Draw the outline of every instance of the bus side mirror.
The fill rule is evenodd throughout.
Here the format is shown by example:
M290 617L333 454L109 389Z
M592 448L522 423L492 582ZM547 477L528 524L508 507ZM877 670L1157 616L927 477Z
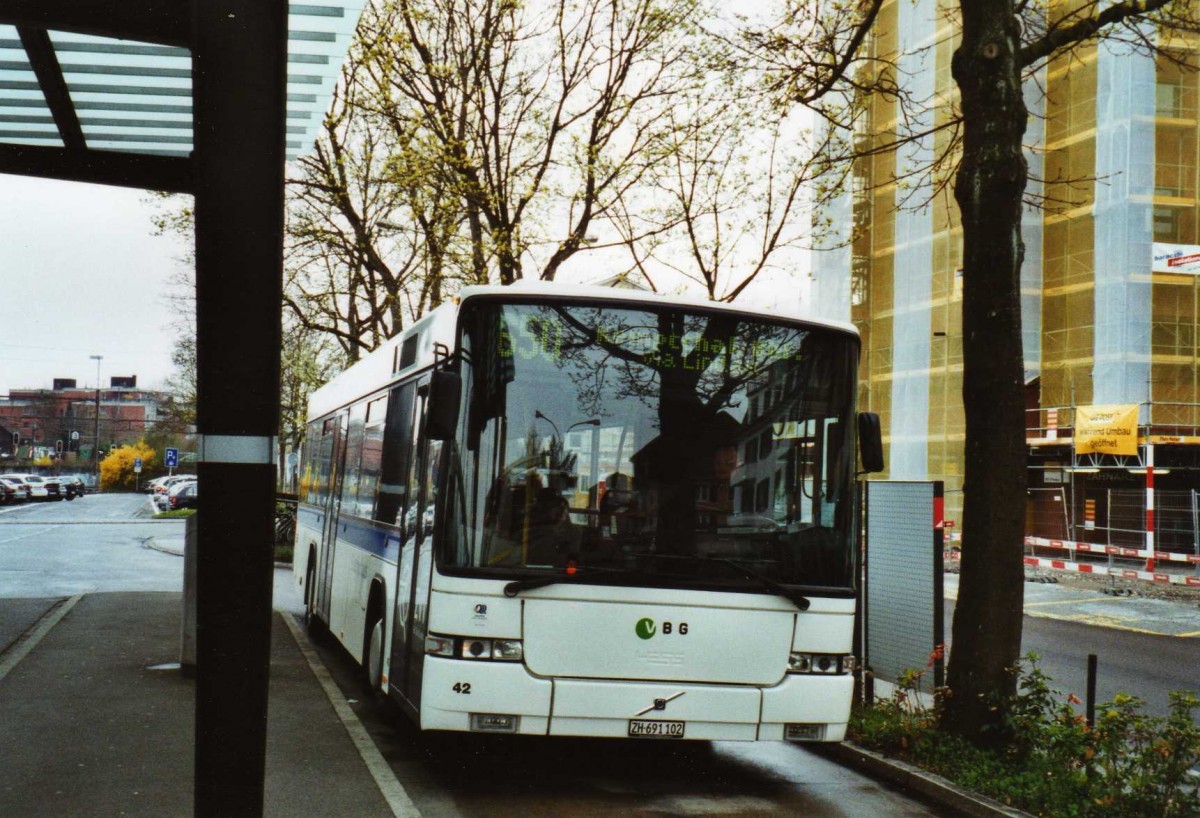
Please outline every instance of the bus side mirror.
M461 379L458 373L444 370L434 372L431 379L429 394L427 400L425 425L427 436L434 440L448 440L453 438L458 424L461 396Z
M858 414L858 433L860 453L863 473L875 473L883 471L885 467L884 460L880 419L878 414L871 412L863 412Z

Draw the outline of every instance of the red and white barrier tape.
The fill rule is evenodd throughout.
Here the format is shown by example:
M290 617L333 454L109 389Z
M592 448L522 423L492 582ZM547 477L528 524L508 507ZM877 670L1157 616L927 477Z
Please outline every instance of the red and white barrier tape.
M1023 561L1025 565L1101 575L1107 575L1128 579L1136 579L1153 582L1200 587L1200 576L1171 574L1124 569L1109 569L1107 566L1031 557L1025 557Z
M1143 549L1130 548L1078 542L1055 540L1032 536L1025 536L1025 545L1042 548L1062 549L1084 553L1108 554L1129 558L1145 558L1147 552ZM1153 558L1158 561L1200 564L1200 555L1155 551Z

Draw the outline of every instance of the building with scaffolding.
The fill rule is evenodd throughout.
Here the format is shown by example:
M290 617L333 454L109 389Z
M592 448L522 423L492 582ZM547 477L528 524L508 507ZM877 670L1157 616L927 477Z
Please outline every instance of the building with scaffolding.
M1145 548L1151 537L1157 548L1200 554L1197 495L1200 484L1200 239L1197 228L1198 78L1169 61L1108 43L1083 47L1044 66L1027 86L1030 195L1042 205L1027 207L1023 222L1025 261L1021 276L1029 465L1028 532L1041 538ZM948 182L953 163L938 168L935 160L952 150L947 122L956 91L949 69L959 30L936 0L885 3L875 27L873 55L889 58L918 107L904 116L893 99L872 98L854 140L863 148L901 141L898 148L859 161L848 189L829 214L841 232L814 260L814 299L822 315L856 323L864 337L860 408L881 414L890 479L943 479L948 521L961 518L965 426L962 407L961 230ZM1137 407L1132 454L1084 450L1076 435L1080 414L1094 407ZM1176 44L1194 52L1195 43Z

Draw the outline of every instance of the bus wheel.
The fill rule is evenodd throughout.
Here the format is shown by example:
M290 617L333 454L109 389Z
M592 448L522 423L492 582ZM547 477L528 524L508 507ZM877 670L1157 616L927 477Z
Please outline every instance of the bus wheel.
M365 636L365 646L364 665L367 683L372 693L382 693L383 651L384 623L382 617L379 617L368 623Z
M322 634L322 624L316 613L315 589L316 575L315 566L310 562L306 572L304 592L304 602L303 623L308 634L315 637Z

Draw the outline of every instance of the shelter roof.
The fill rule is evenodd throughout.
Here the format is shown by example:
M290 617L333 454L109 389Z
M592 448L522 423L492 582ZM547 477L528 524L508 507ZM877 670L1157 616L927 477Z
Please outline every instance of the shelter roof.
M187 190L192 182L188 158L193 146L191 0L6 0L0 7L0 171L141 187ZM306 0L288 5L286 148L289 160L312 148L335 87L365 0Z

